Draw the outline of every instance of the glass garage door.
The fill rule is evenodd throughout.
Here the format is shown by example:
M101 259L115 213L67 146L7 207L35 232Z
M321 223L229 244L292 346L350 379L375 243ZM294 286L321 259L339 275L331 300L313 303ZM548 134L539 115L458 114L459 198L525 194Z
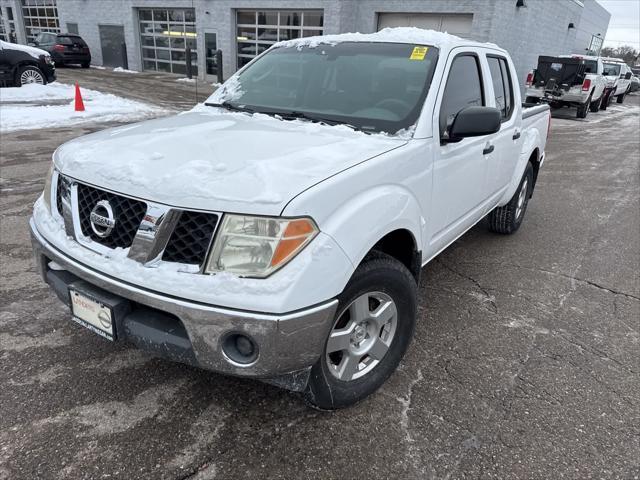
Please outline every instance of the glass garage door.
M268 10L264 11L248 10L238 10L236 14L237 34L237 68L241 68L253 58L267 49L278 41L286 40L323 34L323 10L280 11Z
M138 9L142 56L143 70L152 70L182 74L186 74L186 47L190 46L191 51L192 74L197 75L197 37L195 23L195 9L154 9Z
M41 32L47 32L60 33L60 28L56 3L56 0L22 0L22 11L27 42L33 42L37 35Z

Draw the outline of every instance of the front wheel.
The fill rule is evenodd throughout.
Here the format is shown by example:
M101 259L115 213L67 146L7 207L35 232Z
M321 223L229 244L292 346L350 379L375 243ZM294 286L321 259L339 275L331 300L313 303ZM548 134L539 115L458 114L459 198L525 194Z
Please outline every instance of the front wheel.
M18 87L28 84L45 84L45 79L43 74L41 70L34 66L24 66L19 69L17 75L17 79L16 83Z
M414 278L403 264L391 256L378 252L373 252L367 256L356 270L346 287L340 295L336 318L326 341L323 355L312 368L308 384L304 394L306 400L312 407L324 410L332 410L352 405L376 391L396 369L406 351L413 336L417 309L417 286Z
M90 62L85 62L81 64L81 67L84 68L89 68L90 66Z
M622 104L626 96L627 92L621 94L616 97L616 101L618 104Z
M504 234L512 234L516 232L522 223L533 188L533 167L529 161L526 168L518 188L509 202L504 206L495 208L488 216L489 224L489 229L494 232Z

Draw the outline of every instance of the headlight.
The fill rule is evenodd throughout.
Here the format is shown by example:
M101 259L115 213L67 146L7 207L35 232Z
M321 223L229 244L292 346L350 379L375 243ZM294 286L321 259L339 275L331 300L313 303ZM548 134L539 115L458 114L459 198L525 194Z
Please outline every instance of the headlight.
M298 254L317 234L319 230L311 218L299 218L295 219L226 215L215 240L214 247L207 264L205 272L212 273L225 271L242 276L264 278L283 266Z
M53 162L48 172L45 180L45 184L43 194L43 199L47 208L50 213L51 211L51 206L52 184L52 178L54 170Z

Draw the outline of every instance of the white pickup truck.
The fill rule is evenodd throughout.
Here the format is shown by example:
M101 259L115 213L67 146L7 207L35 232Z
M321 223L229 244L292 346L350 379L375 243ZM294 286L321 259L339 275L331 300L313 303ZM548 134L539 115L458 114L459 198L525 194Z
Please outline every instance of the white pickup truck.
M533 103L543 101L547 102L554 108L577 106L577 118L586 118L589 112L597 112L601 108L606 109L607 92L605 88L607 81L603 75L604 65L600 57L576 55L561 55L556 57L546 56L539 56L537 68L529 73L526 80L526 103Z
M350 405L375 391L398 366L413 336L418 302L418 281L422 267L487 215L490 230L509 235L520 228L544 158L549 122L549 106L522 107L514 64L505 50L436 32L403 27L369 35L353 34L307 38L276 44L228 80L205 104L177 116L114 128L75 139L57 148L43 194L36 203L30 224L36 260L44 279L71 309L73 320L109 340L128 341L158 355L226 374L258 378L303 394L316 408L333 409Z
M606 89L605 93L606 101L603 102L603 110L607 107L615 97L617 103L623 103L624 99L629 92L631 87L631 79L633 75L630 67L620 59L616 58L609 58L603 57L604 67L604 76L606 83Z

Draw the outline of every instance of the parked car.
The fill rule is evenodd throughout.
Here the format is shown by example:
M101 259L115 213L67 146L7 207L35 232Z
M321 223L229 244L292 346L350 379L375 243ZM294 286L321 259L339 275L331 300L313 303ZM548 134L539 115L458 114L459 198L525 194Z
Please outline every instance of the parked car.
M548 102L553 107L577 107L577 118L586 118L589 111L597 113L604 98L606 81L603 76L603 62L599 57L571 55L554 56L539 56L537 68L528 74L526 82L526 103L536 103L542 101Z
M40 32L32 44L49 52L55 62L58 66L73 64L78 64L85 68L89 68L91 61L91 55L89 47L83 39L77 34Z
M308 403L328 410L352 404L374 392L396 369L412 338L416 320L420 269L485 216L492 231L510 235L520 228L544 159L550 118L548 105L523 108L514 65L505 49L436 32L401 27L367 35L353 34L306 38L276 44L229 79L202 106L184 114L83 136L57 148L42 197L36 202L30 224L36 260L44 279L70 308L75 321L109 340L128 341L161 356L227 374L257 378L303 393Z
M634 92L640 90L640 78L637 76L633 76L632 75L629 89L629 93Z
M629 92L632 74L630 67L620 59L612 58L603 58L604 66L604 75L607 82L606 89L607 100L603 104L603 110L611 103L614 97L618 103L623 103L624 99Z
M9 87L19 87L25 84L33 83L44 84L52 82L56 79L54 62L46 51L28 46L10 43L0 40L0 86Z

